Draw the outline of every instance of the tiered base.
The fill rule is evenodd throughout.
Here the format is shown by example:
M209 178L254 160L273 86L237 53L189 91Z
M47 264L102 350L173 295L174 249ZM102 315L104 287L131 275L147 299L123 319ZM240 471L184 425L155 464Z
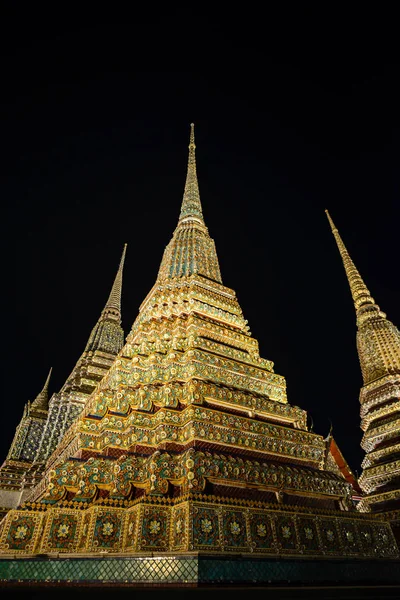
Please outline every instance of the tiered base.
M382 517L353 511L333 511L280 504L273 504L197 494L175 499L146 496L131 502L104 500L86 507L84 503L66 502L51 507L41 503L9 512L0 525L0 558L11 556L29 558L38 554L75 556L113 554L134 556L141 553L175 553L200 552L222 554L247 554L271 556L354 558L399 558L399 551L389 522Z

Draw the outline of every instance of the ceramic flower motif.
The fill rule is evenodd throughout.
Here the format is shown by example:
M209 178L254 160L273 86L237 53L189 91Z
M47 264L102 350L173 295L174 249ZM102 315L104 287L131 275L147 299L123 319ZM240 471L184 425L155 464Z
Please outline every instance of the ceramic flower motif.
M257 535L261 537L265 537L266 535L266 525L261 523L262 524L257 524Z
M70 528L68 524L63 523L62 525L61 523L57 531L57 537L62 538L63 538L67 537Z
M212 522L208 519L205 518L201 520L201 530L205 533L209 533L213 530Z
M128 531L129 535L132 535L134 527L134 522L130 522L129 524Z
M282 534L285 539L289 539L290 538L292 534L291 529L289 526L282 526L281 531L282 529Z
M178 534L182 532L182 520L180 519L178 519L176 523L176 531Z
M346 537L349 542L353 542L354 540L354 536L352 532L350 531L346 531Z
M334 541L334 532L331 530L327 530L326 533L327 540L331 542Z
M305 527L304 530L305 535L306 539L312 540L314 537L313 530L309 527Z
M27 535L28 527L26 526L18 526L14 535L15 539L19 539L21 540L25 539L26 535Z
M113 532L114 528L113 524L109 522L105 522L103 525L102 531L104 536L110 536Z
M241 528L239 524L235 521L230 524L230 529L232 534L235 535L235 536L240 534L241 530Z
M152 520L149 524L149 530L150 534L155 535L159 532L161 528L161 524L160 522L156 520Z

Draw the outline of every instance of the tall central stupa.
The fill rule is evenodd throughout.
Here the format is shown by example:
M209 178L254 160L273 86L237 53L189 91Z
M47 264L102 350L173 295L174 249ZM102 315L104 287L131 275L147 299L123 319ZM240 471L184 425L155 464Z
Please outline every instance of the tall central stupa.
M63 553L76 558L107 553L129 555L199 552L271 555L363 557L396 556L397 548L389 524L375 516L357 513L352 502L354 479L331 436L326 439L308 429L305 411L287 402L285 377L275 374L272 361L260 358L257 340L252 337L234 291L223 284L217 254L203 217L196 170L194 129L191 125L188 169L178 224L164 252L156 282L145 299L125 343L105 376L90 395L79 418L75 420L49 459L43 477L23 505L7 514L1 525L0 543L3 554L21 555Z

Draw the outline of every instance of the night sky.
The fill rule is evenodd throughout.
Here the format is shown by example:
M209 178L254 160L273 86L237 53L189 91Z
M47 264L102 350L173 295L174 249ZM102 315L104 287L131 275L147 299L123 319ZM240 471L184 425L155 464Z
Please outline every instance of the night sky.
M368 30L354 45L343 48L343 34L323 49L318 45L308 47L293 40L289 28L277 47L271 42L272 22L260 37L247 28L247 38L222 23L207 23L191 42L189 27L168 33L173 42L164 46L159 35L167 36L162 19L156 22L117 23L45 27L3 23L0 109L3 295L2 330L3 343L0 454L4 459L27 400L37 396L52 365L51 393L59 390L79 357L107 299L125 241L127 245L122 304L124 331L128 334L141 303L155 281L162 255L177 223L185 180L190 122L195 122L198 177L205 221L216 244L224 284L234 289L263 357L274 361L276 372L286 377L289 402L310 412L316 432L326 436L332 420L334 437L351 467L359 471L362 458L358 395L362 382L355 342L355 313L342 263L324 212L327 207L374 298L395 324L400 326L399 231L399 56Z

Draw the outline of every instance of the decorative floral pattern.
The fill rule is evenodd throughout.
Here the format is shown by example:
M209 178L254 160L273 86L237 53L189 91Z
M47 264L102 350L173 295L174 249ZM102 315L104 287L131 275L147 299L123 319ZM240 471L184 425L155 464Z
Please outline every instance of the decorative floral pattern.
M223 515L223 522L224 544L227 548L232 547L239 547L244 548L246 545L246 525L244 515L244 513L227 511Z
M282 526L282 528L281 529L283 538L288 539L292 536L292 531L290 527L288 526Z
M319 522L320 533L323 546L326 552L330 554L337 554L344 551L343 544L345 542L344 537L344 530L349 528L348 525L349 521L343 522L342 526L335 520L322 518ZM341 529L339 536L336 528L338 524Z
M226 552L287 553L299 552L317 556L324 552L332 556L342 556L347 553L356 556L395 556L396 548L389 526L358 515L332 518L298 515L294 518L282 511L242 507L239 511L222 504L218 507L202 502L185 501L176 505L165 506L138 503L127 511L117 508L95 507L78 513L71 509L50 509L43 523L45 527L35 551L41 552L56 551L73 552L85 547L90 552L107 547L111 552L128 551L184 551L208 549ZM32 552L36 527L40 526L42 516L32 512L11 511L3 522L0 531L0 547L9 551ZM124 545L122 545L122 518L125 525Z
M51 550L66 551L71 549L76 541L75 538L79 516L69 511L59 511L54 517L49 528L46 542L46 549Z
M6 542L9 549L18 550L24 550L29 547L33 536L36 520L34 516L22 514L11 520L6 538Z
M196 548L211 548L215 549L219 548L218 523L218 516L215 509L200 506L194 508L193 515L193 542Z
M326 531L326 538L329 542L333 542L335 538L335 536L334 531L329 529L329 530Z
M153 549L157 548L162 550L168 548L168 531L167 527L168 521L168 511L164 508L149 508L145 507L143 511L141 533L140 549Z
M311 553L318 552L319 546L319 540L315 520L307 517L300 517L298 520L298 532L300 540L300 543L304 552Z
M241 530L241 526L235 521L230 524L230 528L232 535L236 536L240 534Z
M205 518L201 520L201 531L205 533L211 533L213 529L213 528L211 520Z
M362 534L363 537L367 543L370 543L371 541L371 534L369 532L365 531L363 531Z
M276 520L276 529L277 533L278 541L282 547L287 550L295 550L297 547L296 533L295 526L293 519L288 517L281 517Z
M108 536L112 535L114 528L113 524L109 522L107 522L103 524L102 530L103 536L107 537Z
M314 534L312 528L308 527L305 527L304 530L305 538L309 540L312 540L314 538Z
M14 538L20 540L24 540L26 537L28 531L28 527L26 526L18 526L14 534Z
M250 515L250 530L253 549L256 551L270 551L274 548L274 543L272 531L270 518L268 514L257 513Z
M353 532L349 531L346 531L346 537L349 542L354 542L354 536Z
M64 538L68 536L69 531L70 527L65 522L58 527L57 533L57 537L60 538Z
M256 527L257 535L260 537L265 537L267 533L267 529L265 524L264 523L260 523L256 525Z
M73 500L82 502L92 501L103 486L111 486L110 497L116 499L128 499L135 485L141 487L150 484L151 494L167 494L169 482L179 480L183 491L203 492L207 479L218 473L219 478L229 481L231 485L255 482L260 488L278 484L288 489L314 493L323 490L327 494L343 496L348 492L348 484L324 471L310 471L298 465L295 470L289 465L278 466L249 459L245 463L237 458L197 451L191 449L181 454L155 452L150 457L136 456L122 456L117 460L90 457L85 463L70 460L63 463L53 471L43 502L50 503L60 501L71 487L77 489ZM233 443L263 450L278 452L282 444L279 439L282 434L296 450L292 452L291 446L284 451L290 455L316 461L321 450L310 446L306 453L305 444L295 443L294 435L309 435L302 432L282 432L280 427L262 423L250 424L241 417L216 416L210 409L195 407L192 414L191 435L214 439L225 444ZM143 415L133 412L126 424L130 442L152 444L169 439L183 441L185 437L181 430L183 423L177 424L183 417L169 413L162 421L163 427L155 439L150 426L153 420L157 426L159 410L152 419L144 420ZM107 444L121 445L124 436L114 431L107 436ZM107 427L117 428L123 422L111 416ZM102 428L98 435L103 435L104 426L93 424L92 419L90 426ZM103 445L99 438L95 443Z
M95 547L106 548L119 548L121 529L121 523L122 513L119 511L110 511L99 511L96 521L94 531L93 544Z
M379 526L374 529L374 553L380 555L386 554L389 548L390 555L396 554L396 549L394 545L391 541L390 530L384 527L383 528L381 523Z
M161 528L161 524L160 521L155 520L151 520L149 524L149 532L151 535L155 535L158 534Z
M344 552L354 554L358 554L360 547L359 537L357 534L355 525L351 521L343 522L339 521L336 523L339 529L340 535L339 543L341 543Z

